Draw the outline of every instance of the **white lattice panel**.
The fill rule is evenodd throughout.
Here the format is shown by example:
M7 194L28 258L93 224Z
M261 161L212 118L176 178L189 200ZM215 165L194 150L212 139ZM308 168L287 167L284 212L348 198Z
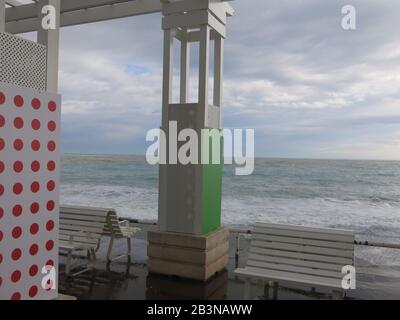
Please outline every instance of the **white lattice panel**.
M46 47L31 41L6 33L0 33L0 82L3 82L44 91L46 90Z

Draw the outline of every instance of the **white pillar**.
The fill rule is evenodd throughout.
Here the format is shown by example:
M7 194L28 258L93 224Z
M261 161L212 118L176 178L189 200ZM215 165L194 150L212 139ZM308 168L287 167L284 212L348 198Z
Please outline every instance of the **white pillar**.
M202 25L200 28L200 36L199 73L199 87L198 98L200 111L199 114L198 124L207 125L209 88L209 63L210 41L210 29L209 25Z
M172 89L173 71L172 73L173 67L173 33L171 29L164 30L164 45L163 78L163 96L162 100L163 104L162 115L162 124L164 128L168 128L168 106L172 101Z
M38 23L39 23L38 28L37 42L46 46L47 48L47 77L46 83L47 91L53 93L58 93L58 79L59 57L59 47L60 13L60 0L39 0L38 5L38 18L39 16ZM50 5L54 7L56 12L56 28L54 29L45 30L42 26L42 20L48 13L43 14L42 12L43 6Z
M216 35L215 43L214 58L214 90L213 105L216 106L221 107L222 103L223 93L223 87L222 83L223 75L223 54L224 39L221 35Z
M163 155L171 151L171 158L167 157L171 165L160 165L159 186L159 229L163 232L174 232L199 235L205 235L216 230L220 227L220 193L215 193L211 190L210 185L221 186L222 166L212 173L206 164L198 163L187 165L175 165L176 153L172 139L176 139L175 132L168 132L168 121L175 121L178 125L178 132L184 129L195 129L200 136L203 129L221 129L220 120L220 108L222 96L222 71L223 39L226 34L225 19L232 10L224 1L215 0L211 1L184 0L169 2L165 2L162 9L163 15L162 27L164 31L164 66L162 127L166 133L166 149L159 152ZM199 65L197 100L192 103L188 101L190 58L189 47L191 42L199 42ZM179 103L172 103L173 37L180 41L180 90ZM214 97L210 93L209 76L210 78L211 40L216 40L215 58L216 66L213 75L216 79ZM206 155L197 150L196 156ZM199 149L203 149L205 144L201 143ZM199 143L203 140L199 137Z
M190 44L188 40L188 35L187 28L183 28L182 32L181 47L181 51L180 82L180 103L188 103L189 83L190 58Z
M0 0L0 32L4 32L5 30L5 0Z
M173 59L173 32L170 28L164 31L164 39L163 62L163 82L162 105L162 128L164 132L168 132L169 116L169 106L172 101ZM158 221L159 229L166 232L167 224L167 191L168 187L167 178L167 166L164 164L160 164L159 193L159 210ZM169 157L168 153L168 142L164 146L160 141L159 154L166 154L167 161Z

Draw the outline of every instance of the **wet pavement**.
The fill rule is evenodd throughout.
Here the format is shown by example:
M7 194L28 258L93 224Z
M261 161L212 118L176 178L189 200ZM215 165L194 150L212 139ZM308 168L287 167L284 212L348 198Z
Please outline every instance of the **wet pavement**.
M230 300L242 299L244 284L242 280L234 276L233 271L235 267L235 238L231 236L229 264L227 270L219 273L205 283L196 281L187 280L176 277L149 274L147 270L147 244L146 235L147 230L155 230L156 226L138 225L143 229L136 236L133 242L133 254L130 263L125 257L107 266L106 259L106 254L109 238L103 236L97 256L96 270L87 272L68 280L63 273L65 258L60 258L60 280L59 289L60 293L74 296L79 299L102 300L123 300L164 299L171 300L178 299L217 300L221 299ZM400 267L369 266L361 261L356 261L357 271L357 289L348 292L345 299L400 299ZM252 299L290 299L295 300L318 299L330 299L330 290L323 288L316 288L294 285L280 285L275 293L271 289L268 296L254 284L252 288ZM246 253L249 243L249 239L243 239L241 243L239 266L244 266L247 258ZM126 253L126 241L118 240L115 245L113 252L114 256ZM86 263L86 259L77 257L74 261L77 265Z

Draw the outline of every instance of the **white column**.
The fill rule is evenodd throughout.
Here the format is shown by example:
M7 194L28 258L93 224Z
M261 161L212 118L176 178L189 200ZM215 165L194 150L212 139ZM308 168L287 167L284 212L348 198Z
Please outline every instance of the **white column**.
M207 25L202 25L200 28L200 38L199 71L199 94L198 98L200 111L199 114L198 125L202 126L206 125L208 113L208 107L209 75L209 62L210 40L210 27Z
M0 0L0 32L4 32L5 30L5 0Z
M181 47L181 55L180 78L180 104L188 103L189 85L189 81L190 59L190 44L188 40L188 33L187 28L183 28L182 32Z
M59 50L60 16L60 0L39 0L38 5L38 18L39 16L38 23L39 23L38 28L37 42L46 46L47 48L47 91L54 93L58 93L58 79L59 57ZM42 14L42 8L47 5L50 5L54 7L56 11L56 28L47 30L43 29L42 24L42 20L46 15L48 13Z
M169 115L169 106L172 101L173 59L173 32L170 28L164 31L164 39L163 62L163 82L162 105L162 129L168 133ZM158 206L159 210L158 215L158 220L159 230L163 231L167 231L168 198L167 200L168 192L167 166L162 164L159 167L159 202ZM168 162L169 157L168 153L169 147L167 138L166 145L165 145L160 142L159 150L160 154L165 154Z
M224 39L221 35L216 35L215 43L214 58L214 90L213 105L220 107L222 106L223 90L223 84L222 86L223 78L223 53Z
M163 102L162 109L162 124L164 128L168 128L168 107L170 103L171 105L172 99L172 90L173 72L172 74L173 66L173 33L171 29L164 30L164 42L163 65L163 91L162 104Z

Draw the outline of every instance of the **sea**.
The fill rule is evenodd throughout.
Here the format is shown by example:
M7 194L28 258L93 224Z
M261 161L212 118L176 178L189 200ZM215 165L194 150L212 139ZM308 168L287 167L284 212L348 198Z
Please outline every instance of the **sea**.
M224 166L223 182L222 220L224 225L241 226L250 226L256 222L278 223L354 230L357 240L400 244L400 161L313 160L260 158L255 160L255 170L251 176L235 176L235 165ZM147 164L145 156L119 155L94 155L66 154L62 156L61 189L61 204L82 205L115 208L121 217L135 219L157 219L158 193L158 167ZM356 258L367 265L400 266L400 249L388 249L369 247L359 247L356 251Z

